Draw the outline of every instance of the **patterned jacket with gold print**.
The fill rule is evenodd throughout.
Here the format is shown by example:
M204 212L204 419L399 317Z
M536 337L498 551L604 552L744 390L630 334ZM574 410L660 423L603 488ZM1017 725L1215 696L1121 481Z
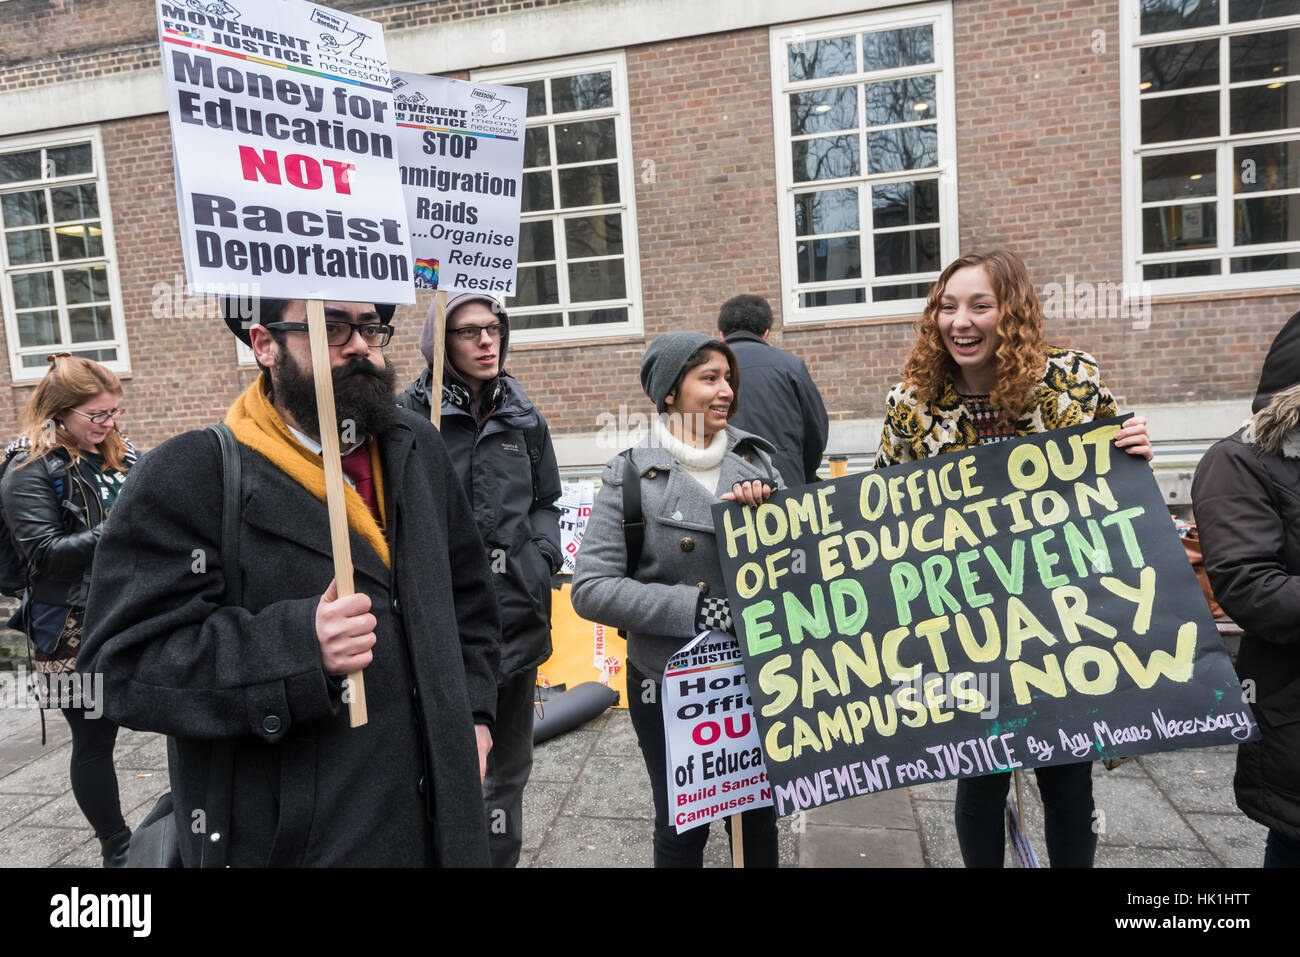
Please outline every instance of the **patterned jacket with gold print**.
M880 443L874 465L876 469L979 446L980 441L971 416L950 377L937 400L925 404L916 397L914 388L898 383L888 395ZM1097 364L1091 355L1077 350L1049 347L1044 375L1032 393L1027 408L1015 425L1015 436L1023 436L1117 415L1117 406L1114 398L1101 379Z

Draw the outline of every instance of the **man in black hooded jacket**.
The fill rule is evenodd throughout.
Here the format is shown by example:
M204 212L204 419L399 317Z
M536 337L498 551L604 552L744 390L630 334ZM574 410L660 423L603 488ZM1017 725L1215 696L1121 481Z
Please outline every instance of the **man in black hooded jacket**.
M1192 493L1206 570L1216 599L1244 631L1238 665L1246 701L1251 703L1262 737L1239 747L1234 788L1238 805L1247 816L1269 828L1263 866L1300 867L1300 316L1298 312L1289 319L1273 342L1264 363L1251 417L1237 433L1215 444L1204 456L1194 478Z
M496 718L483 788L488 816L490 849L493 867L515 867L522 845L522 796L532 765L533 706L537 667L550 656L551 577L562 565L557 502L561 492L558 467L547 424L514 378L504 371L510 323L505 309L489 295L466 293L453 296L447 305L441 432L452 462L467 495L491 563L502 620L501 657ZM431 367L427 367L398 400L399 405L430 417ZM435 358L435 309L431 307L421 338L421 350L431 365Z

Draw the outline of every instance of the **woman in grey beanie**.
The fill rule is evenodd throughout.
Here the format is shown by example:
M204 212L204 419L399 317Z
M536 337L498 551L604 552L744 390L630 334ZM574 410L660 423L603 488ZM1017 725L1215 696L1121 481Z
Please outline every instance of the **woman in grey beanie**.
M658 336L647 349L640 368L641 384L661 415L652 418L651 432L638 444L609 463L576 559L571 603L579 616L627 631L628 644L627 689L629 711L651 781L655 806L654 859L655 867L701 867L708 834L707 823L678 834L668 799L661 684L668 659L692 638L706 630L734 633L714 532L711 507L725 498L755 507L782 485L767 441L726 425L736 409L739 379L735 358L725 343L700 333L680 331ZM743 839L746 867L778 866L775 810L768 807L744 812ZM638 484L644 528L640 555L630 560L624 521L624 491L630 481Z

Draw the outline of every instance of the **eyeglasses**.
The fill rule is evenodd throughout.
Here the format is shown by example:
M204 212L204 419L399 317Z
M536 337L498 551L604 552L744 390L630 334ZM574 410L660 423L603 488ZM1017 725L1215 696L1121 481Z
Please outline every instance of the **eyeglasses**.
M485 326L467 325L448 330L456 335L463 341L470 342L479 339L483 332L487 332L490 338L494 340L501 339L503 332L503 324L499 322Z
M350 341L354 332L359 332L366 346L384 348L389 342L394 332L394 326L377 323L356 324L333 320L328 320L324 323L328 345L332 347L342 347ZM295 322L280 321L265 324L268 329L277 329L289 331L309 331L309 325L304 322Z
M82 411L74 408L69 410L90 419L95 425L102 425L110 421L115 420L125 412L125 408L119 407L109 411L103 411L91 414Z

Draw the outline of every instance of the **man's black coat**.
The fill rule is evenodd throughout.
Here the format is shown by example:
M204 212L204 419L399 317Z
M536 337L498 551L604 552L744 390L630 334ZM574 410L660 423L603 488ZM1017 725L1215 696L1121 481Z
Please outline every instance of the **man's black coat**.
M475 744L474 715L489 721L495 710L499 627L486 556L437 431L416 416L400 411L396 424L380 442L392 573L355 532L350 533L356 591L369 595L377 622L373 663L363 672L369 722L350 729L341 681L325 675L314 626L315 610L334 573L326 506L252 448L239 445L243 470L239 557L244 607L221 607L226 569L221 568L222 467L215 437L198 431L177 436L140 460L115 505L95 557L80 669L104 673L104 713L127 727L168 733L171 778L185 866L198 866L212 837L206 806L212 739L233 740L233 774L219 776L232 795L227 863L234 866L487 865L487 835Z
M805 364L796 356L768 344L760 336L738 330L725 338L739 365L741 385L737 413L728 421L730 425L768 440L775 448L772 458L786 485L792 487L818 481L817 473L828 439L828 418L822 398Z

